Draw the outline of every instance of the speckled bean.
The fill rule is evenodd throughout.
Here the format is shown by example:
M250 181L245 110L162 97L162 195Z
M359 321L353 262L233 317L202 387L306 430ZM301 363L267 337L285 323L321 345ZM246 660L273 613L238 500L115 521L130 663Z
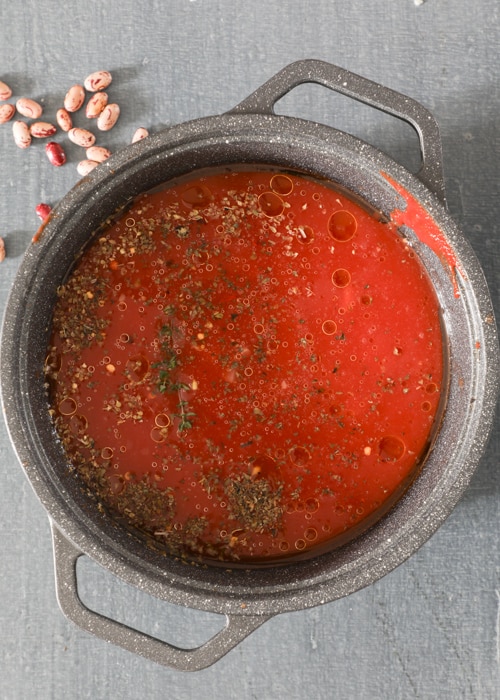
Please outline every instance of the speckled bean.
M51 206L45 203L41 203L37 205L35 209L36 213L43 222L46 221L50 214L52 210Z
M23 116L33 119L39 119L43 112L43 108L39 103L34 100L30 98L22 97L17 100L16 104L16 108L19 113Z
M133 135L131 143L135 143L149 136L149 131L142 127L138 127L140 128L137 128Z
M12 91L10 87L4 82L0 80L0 100L5 100L9 99L12 95Z
M99 130L103 131L107 131L111 129L116 123L120 114L120 110L119 105L115 103L111 103L106 105L106 106L97 119L97 126Z
M91 119L99 117L102 112L106 106L108 102L108 97L107 93L103 92L97 92L92 95L89 100L86 107L86 117Z
M99 146L92 146L86 150L86 156L88 160L95 161L100 163L106 160L110 157L111 153L107 148Z
M95 143L95 136L89 131L85 129L79 128L73 128L69 130L68 135L69 139L75 144L84 148L88 148Z
M16 109L14 105L10 104L0 105L0 124L8 122L15 115Z
M31 135L35 138L46 138L55 134L57 130L55 126L51 123L38 121L33 123L30 127L30 131Z
M88 175L99 163L96 161L86 159L81 161L77 165L77 172L82 176Z
M85 98L85 91L82 85L76 84L71 87L66 94L64 101L64 107L67 111L72 113L78 111L82 106L84 102Z
M13 134L14 140L16 144L19 148L24 149L28 148L31 144L32 138L28 125L22 121L18 120L13 123Z
M0 262L3 262L5 259L6 255L5 244L4 239L0 237Z
M52 165L59 167L65 164L66 160L66 155L62 147L59 143L55 142L49 142L45 147L47 157Z
M59 126L64 132L68 132L73 126L72 118L69 112L64 108L60 108L56 114L56 120Z
M112 76L110 72L106 71L96 71L91 74L85 79L84 83L85 89L91 92L97 92L105 89L109 86L112 81Z

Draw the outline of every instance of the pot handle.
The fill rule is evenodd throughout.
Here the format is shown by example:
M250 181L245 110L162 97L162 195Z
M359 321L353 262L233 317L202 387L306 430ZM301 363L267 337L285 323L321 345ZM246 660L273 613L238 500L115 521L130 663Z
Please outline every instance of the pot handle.
M89 609L81 600L78 593L78 584L76 568L77 561L84 554L64 536L52 521L52 532L57 600L64 615L80 628L108 642L153 661L161 665L184 671L195 671L203 669L213 664L238 644L273 615L226 615L226 626L202 645L193 649L179 648Z
M408 123L415 129L419 139L422 161L422 165L416 176L445 204L445 193L441 141L438 124L432 114L420 103L402 94L339 67L320 60L306 59L289 64L231 110L228 114L274 114L274 106L280 99L294 88L303 83L316 83L387 113Z

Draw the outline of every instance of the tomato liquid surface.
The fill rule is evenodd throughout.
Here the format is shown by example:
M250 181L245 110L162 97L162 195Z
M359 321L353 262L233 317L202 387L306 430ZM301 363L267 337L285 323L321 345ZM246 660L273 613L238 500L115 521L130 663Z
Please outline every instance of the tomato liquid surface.
M278 561L315 554L342 543L368 527L400 497L418 473L434 435L445 390L444 341L437 298L423 266L410 245L393 224L384 223L330 186L297 174L262 171L225 171L193 178L138 197L124 215L106 224L77 262L71 275L59 291L46 367L52 417L72 469L103 508L174 556L245 564Z

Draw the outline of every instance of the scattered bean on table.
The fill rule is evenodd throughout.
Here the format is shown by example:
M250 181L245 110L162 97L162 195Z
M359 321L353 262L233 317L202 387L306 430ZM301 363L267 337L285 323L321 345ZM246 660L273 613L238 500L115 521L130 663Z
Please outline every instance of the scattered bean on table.
M25 122L20 120L16 120L13 124L13 135L15 143L19 148L24 149L28 148L31 144L32 138L29 127Z
M69 112L73 113L79 110L82 106L84 102L85 98L85 91L83 86L77 84L72 86L68 91L64 99L64 108Z
M20 114L25 117L35 119L39 119L43 113L43 109L41 105L37 102L30 98L22 97L17 100L16 104L16 108L19 113Z

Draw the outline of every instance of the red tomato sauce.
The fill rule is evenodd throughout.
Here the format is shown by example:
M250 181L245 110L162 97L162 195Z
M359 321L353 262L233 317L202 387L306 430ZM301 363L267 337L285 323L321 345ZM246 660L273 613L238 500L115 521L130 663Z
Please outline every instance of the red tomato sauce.
M329 185L295 174L264 171L226 170L172 184L161 191L141 195L122 216L106 224L80 258L66 284L60 288L46 368L53 419L71 467L102 507L173 556L245 564L274 562L314 555L353 538L383 515L405 491L420 470L436 430L446 388L445 347L437 298L420 260L394 224L386 224Z

